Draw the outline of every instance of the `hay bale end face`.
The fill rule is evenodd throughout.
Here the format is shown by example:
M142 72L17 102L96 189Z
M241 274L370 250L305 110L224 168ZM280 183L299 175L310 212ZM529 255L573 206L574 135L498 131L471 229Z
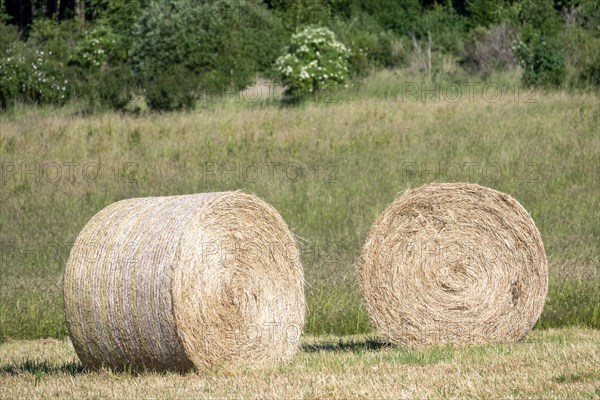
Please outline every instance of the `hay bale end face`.
M263 367L288 360L297 349L304 322L303 272L294 238L283 220L276 210L257 197L239 192L226 192L166 197L137 198L117 202L103 209L90 220L76 239L67 264L64 279L65 310L69 333L77 353L84 365L94 370L100 367L182 371L217 366Z
M450 183L434 183L407 191L384 210L370 230L359 260L359 271L360 282L370 316L379 332L393 342L416 346L428 344L506 342L520 340L530 331L542 312L548 285L547 260L541 237L533 221L525 209L513 198L497 191L474 184Z

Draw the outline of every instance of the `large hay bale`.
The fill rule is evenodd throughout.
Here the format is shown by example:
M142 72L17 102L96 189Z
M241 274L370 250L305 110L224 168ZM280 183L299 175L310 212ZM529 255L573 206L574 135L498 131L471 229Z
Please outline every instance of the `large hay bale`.
M164 197L136 198L117 202L103 209L90 220L76 239L67 264L64 280L65 307L69 333L77 353L84 365L94 369L102 367L181 371L216 366L262 367L289 359L297 349L304 321L303 271L295 241L286 224L275 209L257 197L239 192L226 192Z
M547 291L547 259L540 235L527 211L513 198L497 191L474 184L450 183L433 183L405 192L382 213L370 230L359 261L359 276L368 311L377 329L392 342L416 346L441 343L475 343L515 341L525 337L541 314Z

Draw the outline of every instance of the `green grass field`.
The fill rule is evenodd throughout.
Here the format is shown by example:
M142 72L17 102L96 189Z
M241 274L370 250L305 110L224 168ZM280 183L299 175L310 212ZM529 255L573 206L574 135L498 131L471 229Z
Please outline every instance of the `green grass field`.
M386 397L564 397L593 398L600 395L598 336L600 321L600 100L596 94L528 93L522 96L506 95L494 102L480 94L455 101L423 99L417 94L403 97L401 78L387 72L333 99L285 109L272 102L227 101L201 104L194 112L137 116L111 113L86 116L74 109L19 109L0 117L0 260L0 397L246 397L372 397L373 393ZM116 200L132 197L167 195L239 189L254 193L271 203L282 215L298 239L306 277L307 317L303 349L291 363L269 371L211 371L200 375L88 373L80 365L66 336L61 290L63 268L76 235L95 213ZM513 195L531 214L542 235L549 261L550 287L544 311L534 331L523 342L507 345L427 348L421 351L385 345L374 334L358 288L355 264L367 232L377 215L402 191L432 181L475 182Z
M209 105L203 104L193 113L135 116L116 114L81 116L70 110L23 110L2 116L0 141L1 169L0 247L3 267L0 271L0 338L27 339L66 336L61 295L61 277L71 244L88 219L106 205L122 198L243 189L257 194L277 208L298 238L306 274L308 307L307 334L360 334L372 331L358 288L354 264L369 228L377 216L401 191L432 181L473 181L511 194L529 210L542 235L549 259L550 285L546 306L537 327L576 325L600 328L600 195L600 102L598 96L535 93L519 98L506 95L495 102L478 95L455 102L413 99L387 93L382 98L378 89L383 78L374 78L359 95L339 94L344 100L331 103L310 103L297 108L281 108L276 105L235 100Z

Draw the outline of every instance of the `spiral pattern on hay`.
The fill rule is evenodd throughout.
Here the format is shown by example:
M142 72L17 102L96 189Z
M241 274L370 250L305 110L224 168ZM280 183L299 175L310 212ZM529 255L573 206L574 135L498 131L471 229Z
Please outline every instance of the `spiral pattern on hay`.
M548 285L547 259L540 234L528 213L514 198L500 192L474 184L452 183L434 183L407 191L384 210L370 230L360 257L359 272L361 286L371 318L380 333L395 343L414 345L449 343L475 343L515 341L521 339L530 331L542 312Z

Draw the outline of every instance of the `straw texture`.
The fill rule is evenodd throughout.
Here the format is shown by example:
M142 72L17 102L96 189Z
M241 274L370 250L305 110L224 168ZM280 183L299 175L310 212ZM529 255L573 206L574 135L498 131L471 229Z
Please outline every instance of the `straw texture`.
M407 191L384 210L370 230L359 260L359 278L370 316L380 333L393 342L416 346L443 343L475 343L516 341L523 338L531 329L541 314L546 297L548 281L547 260L540 234L528 213L514 198L500 192L474 184L452 183L434 183Z
M65 310L69 333L77 353L84 365L94 369L102 367L181 371L216 366L260 367L288 360L297 349L304 321L303 272L294 238L277 211L259 198L239 192L224 192L166 197L136 198L117 202L103 209L90 220L76 239L67 264L64 279Z

